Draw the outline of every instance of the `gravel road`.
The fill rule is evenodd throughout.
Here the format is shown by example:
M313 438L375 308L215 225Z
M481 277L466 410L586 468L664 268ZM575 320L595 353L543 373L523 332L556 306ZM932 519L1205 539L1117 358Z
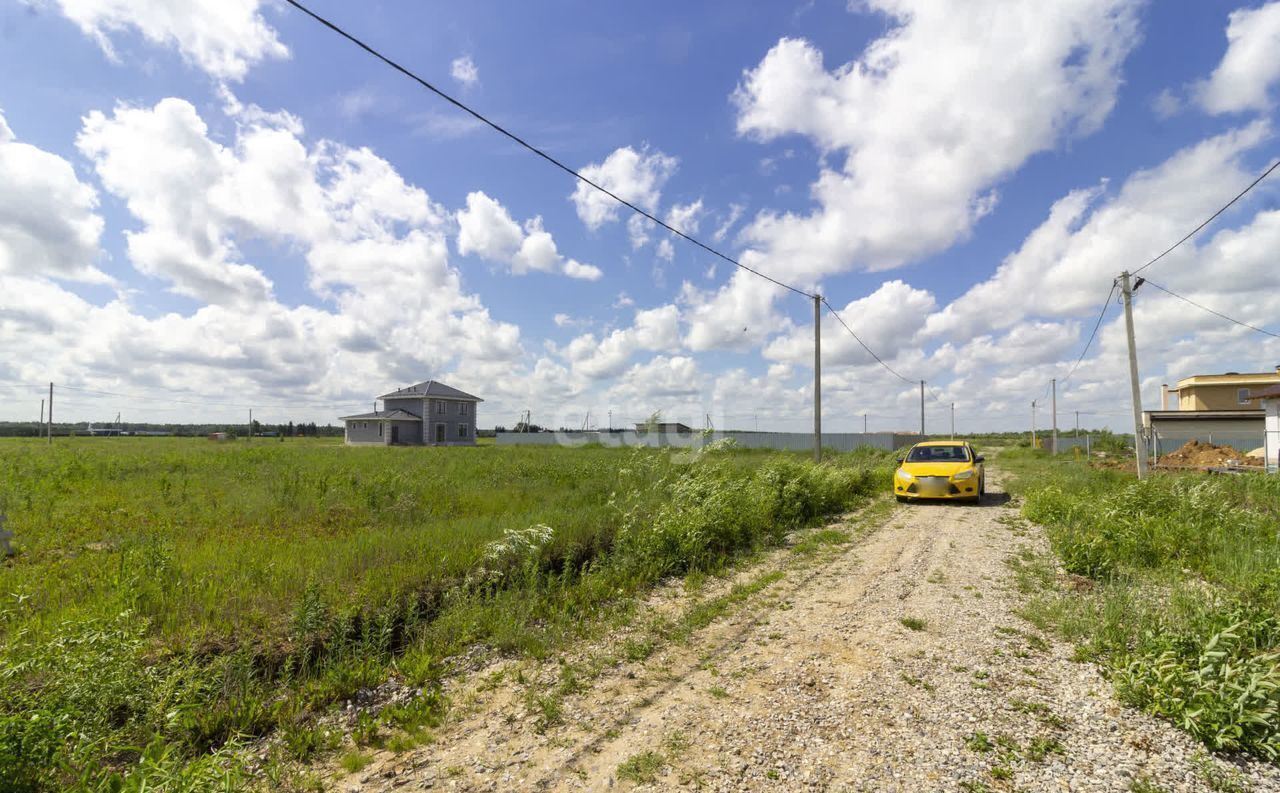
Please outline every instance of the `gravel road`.
M372 765L353 775L330 769L329 787L352 791L433 789L468 791L550 790L1111 791L1280 790L1280 768L1208 757L1197 743L1171 726L1118 704L1094 665L1071 661L1071 648L1040 634L1015 614L1021 601L1008 560L1045 550L1039 529L1022 522L992 469L983 505L879 505L845 520L843 533L800 532L790 546L692 594L676 583L655 594L643 612L655 616L552 662L501 662L468 677L451 691L457 710L436 743L397 755L380 751ZM667 627L708 604L720 604L721 616L684 637L657 639Z

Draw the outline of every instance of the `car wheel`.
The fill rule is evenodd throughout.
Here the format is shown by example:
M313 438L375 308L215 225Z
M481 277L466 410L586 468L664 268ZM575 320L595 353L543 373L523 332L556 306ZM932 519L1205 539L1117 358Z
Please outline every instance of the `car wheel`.
M898 503L905 503L909 500L905 496L899 495L894 495Z

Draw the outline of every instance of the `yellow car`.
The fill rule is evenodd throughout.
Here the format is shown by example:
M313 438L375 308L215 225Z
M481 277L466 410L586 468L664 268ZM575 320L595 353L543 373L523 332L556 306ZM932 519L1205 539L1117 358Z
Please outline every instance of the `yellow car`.
M894 476L894 494L899 502L913 499L935 499L962 500L979 503L985 491L984 457L977 454L970 444L964 441L929 441L913 445L905 456L897 460L899 466Z

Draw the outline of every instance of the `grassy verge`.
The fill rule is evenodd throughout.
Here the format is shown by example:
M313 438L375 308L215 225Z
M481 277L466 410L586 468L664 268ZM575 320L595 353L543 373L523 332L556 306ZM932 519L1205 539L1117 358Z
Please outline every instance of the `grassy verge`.
M227 444L171 439L93 439L46 446L21 441L0 442L0 509L8 513L20 552L0 573L0 791L237 789L248 782L238 745L271 734L275 755L251 775L274 788L298 784L279 769L333 748L335 740L319 718L327 709L394 676L416 692L387 715L401 739L426 740L446 708L439 686L452 658L477 645L513 654L544 655L596 618L632 607L633 596L667 576L715 570L734 557L776 542L790 529L844 510L889 485L885 455L846 455L817 467L797 456L731 451L689 456L642 450L533 448L349 449L325 443Z
M1024 498L1023 515L1044 526L1066 577L1034 595L1025 615L1042 628L1052 628L1078 645L1080 655L1103 663L1120 698L1175 723L1216 751L1245 751L1272 762L1280 762L1280 480L1262 475L1216 476L1192 473L1158 474L1138 483L1132 476L1018 449L1001 456L1001 465L1016 472L1012 489Z

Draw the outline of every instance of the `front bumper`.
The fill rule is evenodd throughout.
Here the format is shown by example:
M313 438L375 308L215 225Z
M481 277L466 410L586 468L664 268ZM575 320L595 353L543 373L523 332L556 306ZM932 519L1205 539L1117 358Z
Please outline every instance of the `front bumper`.
M906 481L895 475L894 482L894 493L898 496L916 499L972 499L978 495L979 480L976 476L966 480L954 481L945 476L927 477L917 477Z

